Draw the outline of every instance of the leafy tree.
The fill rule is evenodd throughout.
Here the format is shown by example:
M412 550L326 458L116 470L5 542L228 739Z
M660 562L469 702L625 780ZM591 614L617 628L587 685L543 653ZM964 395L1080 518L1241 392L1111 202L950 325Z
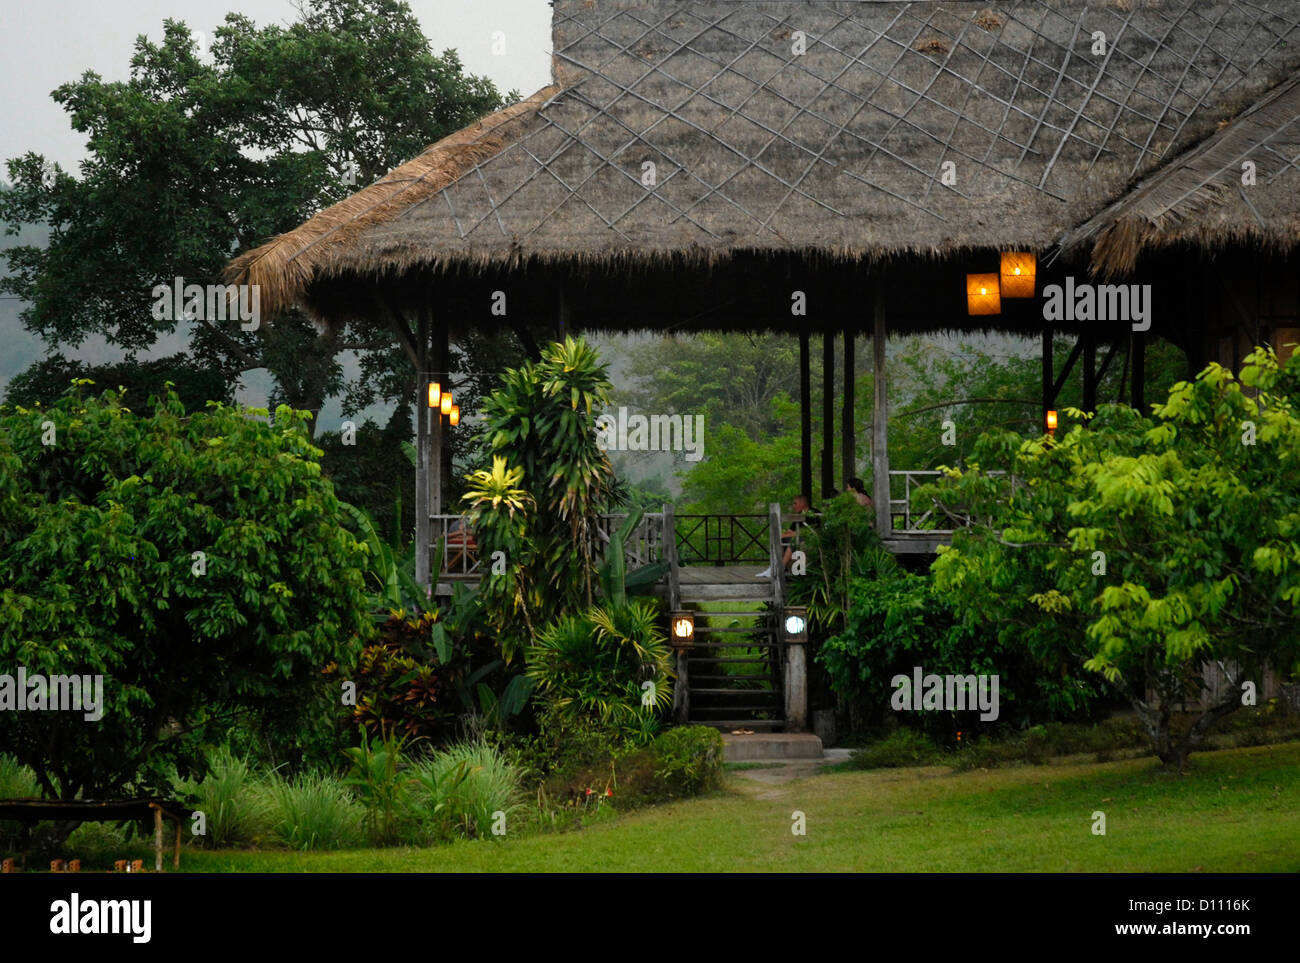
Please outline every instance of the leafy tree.
M481 588L492 622L503 635L503 649L509 656L514 646L507 641L525 627L529 635L561 614L592 604L596 565L594 518L617 503L620 497L610 463L597 443L595 414L607 404L610 385L593 349L582 339L567 338L542 349L541 359L505 373L500 387L482 403L481 443L492 454L493 468L472 473L466 496L482 559L489 560L497 550L504 553L505 574L485 576Z
M1210 365L1192 382L1178 382L1148 420L1126 406L1103 406L1093 419L1061 429L1061 437L1028 440L1000 431L981 437L972 462L929 490L945 507L973 516L975 527L958 534L933 565L937 588L952 598L966 622L991 623L1032 651L1056 651L1104 677L1121 691L1142 719L1155 752L1164 763L1182 767L1216 722L1243 705L1243 682L1259 680L1264 666L1300 669L1300 419L1294 406L1300 394L1300 362L1293 358L1280 370L1271 349L1259 348L1246 359L1239 381L1219 365ZM1207 663L1217 665L1230 682L1183 731L1174 725L1174 705L1206 688L1202 670ZM1011 471L1016 481L988 475L995 467Z
M209 61L201 57L187 25L167 19L160 44L138 38L128 81L108 83L90 71L53 92L77 130L87 135L89 154L77 179L61 170L48 182L46 159L32 152L7 163L12 189L0 193L0 217L12 235L22 223L49 225L49 246L19 245L5 252L13 276L0 279L0 291L26 300L22 323L52 345L76 345L95 334L130 353L149 349L161 335L175 331L182 319L153 317L154 286L177 277L201 284L216 282L231 255L287 230L502 103L490 81L464 74L454 50L434 56L408 4L399 0L310 0L301 4L297 23L258 28L246 17L231 13L216 31ZM404 389L392 399L409 401L410 375L389 331L375 326L319 327L299 311L291 311L254 331L206 318L193 319L192 354L229 383L247 371L265 366L276 380L272 398L317 415L325 400L345 387L337 355L348 347L374 354L406 375L382 383Z
M201 411L212 400L228 403L233 401L232 385L223 379L220 373L199 363L191 356L179 354L171 357L144 362L127 362L103 365L88 365L56 355L34 364L13 378L5 391L5 401L12 405L30 408L43 408L55 405L73 380L79 379L125 388L124 403L131 410L145 410L151 396L162 394L168 382L173 384L178 397L187 412Z
M319 669L333 658L348 664L370 632L359 562L361 549L342 524L343 515L303 426L304 414L281 407L271 425L253 416L267 413L212 404L208 411L186 415L175 393L168 392L148 415L128 412L117 390L88 398L79 384L43 413L5 405L0 413L0 664L40 675L103 675L102 718L91 721L81 712L0 712L0 743L35 771L45 794L65 799L110 797L130 785L138 791L165 791L168 767L178 765L182 775L201 766L201 744L219 740L237 719L255 713L273 729L304 739L338 707L337 691L326 702Z

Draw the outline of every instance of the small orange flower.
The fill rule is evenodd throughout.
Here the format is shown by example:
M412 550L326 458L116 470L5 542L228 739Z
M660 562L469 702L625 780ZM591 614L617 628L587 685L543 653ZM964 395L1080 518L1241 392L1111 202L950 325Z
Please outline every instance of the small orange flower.
M613 795L612 790L607 788L605 794L607 797L611 797Z
M593 794L594 790L590 788L589 787L586 791L586 795L589 796Z

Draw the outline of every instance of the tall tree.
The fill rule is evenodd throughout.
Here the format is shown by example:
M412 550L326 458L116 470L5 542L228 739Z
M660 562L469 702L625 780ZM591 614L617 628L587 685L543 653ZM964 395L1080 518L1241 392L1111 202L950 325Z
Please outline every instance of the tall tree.
M74 129L86 134L89 153L77 178L56 170L34 152L7 162L14 188L0 195L0 218L12 235L22 223L46 223L51 230L48 247L20 246L5 251L13 275L0 280L0 290L28 301L22 323L51 345L77 345L96 334L129 353L142 352L183 323L182 317L156 317L154 287L180 277L193 284L215 283L231 255L291 228L503 102L488 79L465 75L454 50L435 56L408 4L399 0L311 0L300 4L297 23L259 28L244 15L228 14L206 56L184 23L167 19L160 44L138 37L127 82L107 83L91 71L52 94L69 113ZM247 332L238 323L193 318L192 354L231 382L247 371L266 367L276 380L271 401L318 413L327 398L345 388L338 354L348 348L392 358L392 340L383 328L321 327L296 311Z

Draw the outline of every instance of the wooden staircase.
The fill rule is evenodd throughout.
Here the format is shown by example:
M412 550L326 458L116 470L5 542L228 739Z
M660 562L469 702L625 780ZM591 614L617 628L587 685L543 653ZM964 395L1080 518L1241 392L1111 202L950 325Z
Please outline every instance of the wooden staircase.
M714 726L728 733L742 728L754 731L782 731L785 726L781 654L776 638L770 609L763 605L743 609L732 605L725 611L695 611L695 644L689 655L687 680L688 702L688 719L691 723Z

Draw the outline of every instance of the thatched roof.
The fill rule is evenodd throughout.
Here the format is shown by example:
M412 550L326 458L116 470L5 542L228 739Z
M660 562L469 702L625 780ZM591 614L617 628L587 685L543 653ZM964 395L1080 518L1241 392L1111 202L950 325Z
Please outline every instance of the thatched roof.
M1068 233L1060 245L1066 250L1090 243L1092 271L1104 275L1131 273L1143 248L1179 244L1214 246L1229 241L1254 241L1267 246L1294 247L1300 239L1300 87L1299 74L1286 81L1194 149L1168 163L1105 210Z
M1300 220L1298 195L1231 198L1218 180L1252 143L1269 148L1256 158L1260 183L1294 187L1287 138L1269 137L1278 122L1295 123L1291 87L1249 110L1300 71L1300 4L1290 0L1031 0L1012 2L671 2L663 0L554 0L554 86L435 145L385 178L231 264L230 278L263 284L262 305L273 309L305 296L322 279L553 262L576 264L715 262L754 251L850 259L1011 247L1047 251L1068 235L1075 244L1098 239L1128 266L1140 245L1170 237L1210 239L1250 233L1292 243ZM1175 167L1169 164L1227 123L1216 139ZM1105 32L1105 53L1093 53L1097 32Z

